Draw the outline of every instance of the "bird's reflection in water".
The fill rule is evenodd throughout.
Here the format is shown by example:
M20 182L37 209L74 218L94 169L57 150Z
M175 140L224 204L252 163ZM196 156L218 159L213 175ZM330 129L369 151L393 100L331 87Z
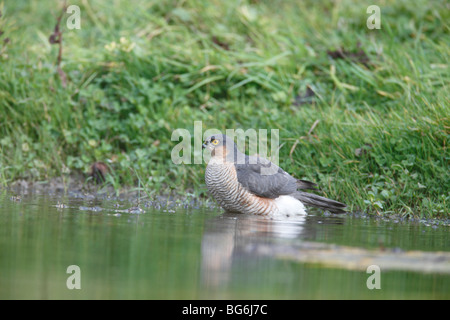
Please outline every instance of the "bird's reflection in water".
M278 247L281 244L284 249L288 248L305 239L313 239L319 225L326 223L341 224L342 218L324 219L324 217L310 216L298 216L281 219L274 219L250 215L224 213L217 217L207 221L205 226L205 230L202 241L202 283L207 287L214 287L225 285L230 279L230 271L234 260L239 259L239 260L246 259L253 260L260 255L259 249L263 243L265 248L272 246Z

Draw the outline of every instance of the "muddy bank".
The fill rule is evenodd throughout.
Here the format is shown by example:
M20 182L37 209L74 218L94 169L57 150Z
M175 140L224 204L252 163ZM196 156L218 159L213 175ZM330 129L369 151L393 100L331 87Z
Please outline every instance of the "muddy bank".
M91 179L87 179L82 175L73 175L69 177L58 177L50 179L47 181L29 181L22 179L15 181L7 186L0 186L0 191L5 190L12 195L10 199L14 201L20 201L28 196L39 195L48 195L56 197L75 198L90 200L123 201L128 202L131 207L131 213L144 213L146 208L151 208L159 210L168 210L172 211L177 207L193 209L207 208L216 210L220 212L221 208L217 206L215 202L209 199L198 197L191 192L187 191L183 193L157 192L156 191L132 186L121 186L119 190L108 184L98 184ZM58 204L63 208L65 204L62 202Z
M66 177L58 177L43 181L30 181L23 179L17 180L7 185L6 189L17 194L43 194L62 195L75 196L75 197L91 195L91 196L112 195L124 195L128 194L131 196L133 192L131 188L120 190L117 192L111 185L107 186L97 184L93 181L88 180L84 175L73 175Z
M7 186L0 186L0 190L5 189L15 195L47 195L60 196L89 199L102 199L126 201L133 202L136 206L145 207L161 208L169 206L180 206L198 209L202 207L217 210L222 212L223 210L211 199L195 196L192 190L185 190L184 194L179 191L177 193L163 192L141 188L141 190L136 186L121 186L120 189L115 189L111 184L99 184L83 175L79 174L66 177L58 177L50 179L47 181L28 181L24 179L20 179L13 182ZM424 224L431 227L444 226L450 226L450 218L432 218L406 217L393 213L380 216L365 213L360 211L350 212L341 216L366 219L367 218L378 220L389 221L396 223L410 223L412 222ZM329 216L334 214L314 208L308 208L308 214Z

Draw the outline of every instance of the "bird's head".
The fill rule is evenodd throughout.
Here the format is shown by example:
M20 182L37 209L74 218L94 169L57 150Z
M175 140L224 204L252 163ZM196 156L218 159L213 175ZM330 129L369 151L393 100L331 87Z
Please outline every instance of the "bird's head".
M235 145L233 139L230 138L225 135L221 134L216 134L218 135L214 135L207 138L202 145L202 148L210 150L213 157L216 156L225 156L235 149Z

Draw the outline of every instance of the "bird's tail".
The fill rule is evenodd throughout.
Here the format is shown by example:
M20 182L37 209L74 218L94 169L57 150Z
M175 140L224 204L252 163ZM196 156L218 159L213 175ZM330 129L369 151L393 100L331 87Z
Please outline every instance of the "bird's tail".
M347 205L337 201L333 200L314 194L300 191L296 191L293 195L296 199L300 200L303 204L311 206L321 208L319 209L327 210L332 213L340 214L347 212L343 209L348 206Z

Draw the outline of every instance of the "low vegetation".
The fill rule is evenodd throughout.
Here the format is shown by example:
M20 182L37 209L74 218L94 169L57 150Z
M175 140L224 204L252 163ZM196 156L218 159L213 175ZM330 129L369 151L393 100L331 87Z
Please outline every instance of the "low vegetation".
M295 176L317 182L326 196L348 203L351 210L383 215L390 214L419 217L447 217L450 197L448 140L450 126L449 115L449 30L450 12L447 1L386 1L381 4L381 29L368 30L366 8L373 3L365 1L233 1L204 0L184 1L73 1L80 7L81 29L67 29L66 22L70 15L64 12L59 26L62 36L59 44L55 30L64 2L54 0L43 3L38 1L8 1L0 5L0 184L7 185L18 179L39 181L81 173L87 174L94 162L105 162L110 170L105 182L117 188L141 184L149 194L173 193L203 195L206 190L204 183L204 164L176 165L171 161L171 151L178 142L171 141L172 132L178 128L188 129L193 135L194 121L202 121L203 129L280 129L280 166Z

